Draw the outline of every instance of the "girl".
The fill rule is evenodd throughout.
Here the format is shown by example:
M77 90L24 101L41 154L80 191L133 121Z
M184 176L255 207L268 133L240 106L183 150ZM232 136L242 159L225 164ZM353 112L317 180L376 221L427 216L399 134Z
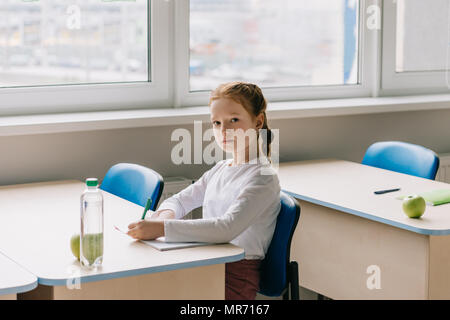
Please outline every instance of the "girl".
M226 286L225 299L254 299L259 288L259 268L273 236L277 216L281 207L280 200L280 187L277 175L268 162L270 155L271 134L267 124L266 111L267 103L259 87L253 84L238 82L232 82L221 85L212 92L209 103L214 134L217 143L224 151L233 153L233 158L219 161L214 167L207 171L193 184L162 202L158 209L149 219L130 224L128 234L137 239L153 239L165 235L165 242L182 242L187 241L221 243L229 242L245 249L245 260L226 264ZM203 205L203 218L194 220L180 220L185 214ZM243 133L256 132L254 140L251 134L246 138ZM262 151L258 142L266 136L268 141L262 141ZM261 128L267 130L267 135L259 134ZM256 155L250 150L257 150Z

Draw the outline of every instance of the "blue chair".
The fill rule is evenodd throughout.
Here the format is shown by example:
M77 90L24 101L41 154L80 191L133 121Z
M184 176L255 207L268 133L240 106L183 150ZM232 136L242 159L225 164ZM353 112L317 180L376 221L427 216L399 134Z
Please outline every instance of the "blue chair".
M289 300L289 288L291 300L299 300L299 292L298 265L296 261L290 261L290 251L291 241L300 216L300 206L297 200L282 191L280 192L281 204L281 208L277 220L273 237L265 257L261 264L260 274L259 293L271 297L283 295L284 300Z
M371 145L367 150L362 161L362 164L420 177L434 180L439 166L439 158L436 153L422 146L398 141L385 141L383 142L377 142Z
M164 187L163 177L155 171L149 168L140 165L127 163L120 163L111 167L106 174L100 188L101 189L122 198L139 205L145 207L148 197L152 199L150 210L156 210L159 201Z

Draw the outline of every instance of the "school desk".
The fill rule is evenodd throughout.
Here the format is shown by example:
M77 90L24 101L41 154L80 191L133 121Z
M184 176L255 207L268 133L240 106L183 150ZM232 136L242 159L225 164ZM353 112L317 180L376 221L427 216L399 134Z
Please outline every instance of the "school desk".
M126 235L114 230L113 225L123 226L140 219L144 208L123 199L103 191L104 199L104 256L102 266L96 270L90 270L80 267L80 263L73 256L70 249L70 237L80 229L80 196L85 188L84 183L77 181L57 181L0 187L0 251L38 277L39 286L34 290L19 295L19 298L30 299L215 299L224 299L225 285L225 263L244 259L243 249L230 244L223 244L166 251L159 251Z
M37 287L37 279L35 276L7 257L0 253L0 300L15 300L17 293L25 292L33 289Z
M427 206L424 215L419 219L408 218L403 212L401 200L395 198L400 195L406 195L439 189L450 189L450 184L425 179L368 166L353 162L331 159L280 163L278 173L282 189L299 200L301 208L301 217L292 241L291 258L299 262L299 280L301 286L333 299L450 299L450 204L435 206ZM400 191L378 195L373 194L377 190L391 189L401 187Z

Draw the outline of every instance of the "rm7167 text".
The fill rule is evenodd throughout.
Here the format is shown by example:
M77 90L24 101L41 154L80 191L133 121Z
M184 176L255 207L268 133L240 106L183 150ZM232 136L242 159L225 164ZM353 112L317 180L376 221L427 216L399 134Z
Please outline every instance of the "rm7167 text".
M254 305L238 304L234 304L232 305L225 305L224 312L224 314L239 315L265 315L267 314L269 309L269 305Z

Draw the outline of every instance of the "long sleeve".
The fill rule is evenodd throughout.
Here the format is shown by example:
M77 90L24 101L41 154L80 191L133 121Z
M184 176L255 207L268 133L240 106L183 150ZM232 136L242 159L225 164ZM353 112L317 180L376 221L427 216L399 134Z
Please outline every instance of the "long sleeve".
M203 201L208 180L210 176L215 170L217 165L216 166L207 171L194 183L190 185L181 191L167 199L162 202L158 208L158 210L169 209L173 210L175 213L175 219L180 219L193 210L201 206L202 206Z
M187 221L181 220L167 220L164 222L165 230L165 238L167 242L190 241L220 243L228 242L234 239L252 225L264 222L274 226L280 203L280 188L277 176L266 175L253 179L245 186L240 191L237 197L231 204L223 215L215 218L201 219Z

